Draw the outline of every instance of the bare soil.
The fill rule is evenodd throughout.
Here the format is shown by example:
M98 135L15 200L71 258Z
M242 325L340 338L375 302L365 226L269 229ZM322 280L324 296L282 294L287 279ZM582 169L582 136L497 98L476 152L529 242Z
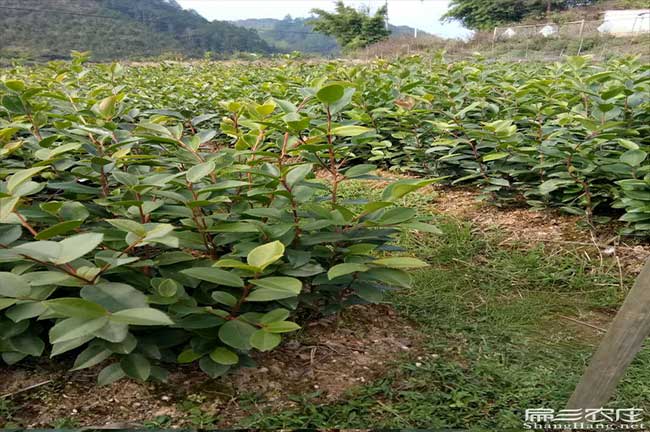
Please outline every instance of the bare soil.
M136 427L163 415L169 418L168 427L197 426L196 412L200 412L215 419L210 427L235 427L239 420L263 408L286 409L295 405L290 396L312 394L316 400L333 401L344 397L348 390L384 375L396 361L420 355L420 335L409 322L399 317L391 307L384 305L355 306L343 312L340 320L326 319L316 322L274 351L255 356L260 368L242 369L214 381L194 367L174 367L167 383L141 383L130 380L121 380L109 386L96 387L96 376L101 367L68 373L68 363L42 361L10 368L0 367L0 395L10 394L14 404L21 407L12 420L30 428L55 427L63 418L76 426L112 428ZM41 383L46 383L30 390L20 391Z

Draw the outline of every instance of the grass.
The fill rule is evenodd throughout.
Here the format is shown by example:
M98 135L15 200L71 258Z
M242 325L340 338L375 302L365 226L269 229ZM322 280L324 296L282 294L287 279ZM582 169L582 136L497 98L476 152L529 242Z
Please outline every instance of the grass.
M389 300L399 312L413 320L426 337L425 355L395 366L390 375L351 392L344 402L325 404L315 403L308 395L296 396L299 408L280 412L264 412L247 417L240 426L259 428L455 428L485 430L521 428L524 409L541 407L562 409L595 348L599 336L596 330L572 322L561 317L600 317L606 321L624 297L616 267L607 263L597 265L570 251L555 254L541 246L516 248L499 246L500 238L475 233L470 225L456 220L440 219L436 221L444 234L438 237L410 237L403 239L404 246L431 262L431 268L415 274L412 289L396 292ZM650 413L650 349L646 348L637 356L609 407L640 407ZM431 200L414 194L410 204L425 210ZM355 183L342 190L346 196L357 196L364 188Z

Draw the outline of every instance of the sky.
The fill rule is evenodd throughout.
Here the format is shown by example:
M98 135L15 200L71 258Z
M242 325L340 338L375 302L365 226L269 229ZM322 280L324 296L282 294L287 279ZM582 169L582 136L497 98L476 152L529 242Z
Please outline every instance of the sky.
M288 15L295 17L305 17L310 16L310 10L314 8L334 10L335 0L177 0L182 7L195 10L209 20L224 20L228 21L249 18L274 18L281 19ZM467 36L470 32L457 23L440 23L440 17L447 11L449 0L388 0L389 20L392 25L408 25L442 37L454 38ZM345 0L346 4L357 7L369 5L373 11L383 5L385 0Z

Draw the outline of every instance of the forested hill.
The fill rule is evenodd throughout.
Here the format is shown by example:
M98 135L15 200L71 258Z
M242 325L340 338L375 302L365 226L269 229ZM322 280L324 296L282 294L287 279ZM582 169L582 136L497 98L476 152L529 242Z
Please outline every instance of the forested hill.
M314 18L294 18L288 16L283 19L249 19L232 21L232 23L242 27L257 30L261 38L275 49L286 52L297 51L327 55L339 54L340 48L334 38L313 31L308 22ZM389 25L391 32L391 37L407 36L414 35L414 28L407 26L397 26ZM424 32L418 32L423 36L429 35Z
M274 51L254 30L245 28L223 21L209 21L193 11L185 10L174 0L0 0L0 58L24 57L41 60L68 58L71 50L92 51L94 60L102 60L150 57L172 52L176 52L191 57L203 56L207 50L217 55L241 51L266 53Z

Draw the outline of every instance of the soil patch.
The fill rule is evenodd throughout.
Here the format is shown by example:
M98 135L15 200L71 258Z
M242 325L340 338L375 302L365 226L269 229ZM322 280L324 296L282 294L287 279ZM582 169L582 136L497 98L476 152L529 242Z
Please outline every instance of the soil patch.
M399 317L393 309L385 305L355 306L343 312L340 320L326 319L315 322L276 350L257 355L255 359L261 367L239 370L221 379L211 380L196 367L174 367L167 383L140 383L125 379L106 387L96 387L96 376L101 367L68 373L69 364L41 361L26 366L1 368L0 395L10 394L40 383L47 383L33 389L18 393L9 398L18 409L13 415L13 421L24 427L53 427L65 420L76 427L136 427L156 419L166 427L207 427L232 427L248 415L262 409L286 409L298 405L291 398L296 395L309 395L312 399L327 402L342 399L347 391L383 376L396 360L420 355L421 337L412 324Z

